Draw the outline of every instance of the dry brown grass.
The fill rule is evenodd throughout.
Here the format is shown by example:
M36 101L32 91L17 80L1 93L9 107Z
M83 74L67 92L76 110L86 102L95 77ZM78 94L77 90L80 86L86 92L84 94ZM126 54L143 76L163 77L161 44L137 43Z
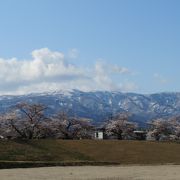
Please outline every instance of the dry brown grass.
M56 165L67 165L81 165L86 164L95 165L99 163L99 165L111 163L124 164L180 164L180 144L171 142L158 142L136 141L129 141L107 140L100 141L90 140L33 140L28 142L0 141L0 162L11 161L9 162L23 161L44 162Z
M180 164L180 144L178 143L166 142L159 142L137 141L125 141L109 140L106 140L102 141L59 141L60 144L63 144L63 146L69 149L71 149L77 152L80 152L87 155L92 159L96 161L117 162L121 164L168 164L166 163Z

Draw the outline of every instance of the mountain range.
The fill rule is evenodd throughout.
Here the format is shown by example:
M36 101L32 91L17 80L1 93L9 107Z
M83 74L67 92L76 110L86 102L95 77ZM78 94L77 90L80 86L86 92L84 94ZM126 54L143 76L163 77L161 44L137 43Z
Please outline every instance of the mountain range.
M180 93L167 93L147 94L143 94L129 93L102 91L88 92L84 92L77 90L73 90L69 91L64 91L41 93L37 93L25 95L15 96L9 96L11 95L4 96L0 96L0 111L1 113L5 112L9 110L18 103L22 102L35 103L42 103L48 107L47 112L50 115L56 113L60 111L66 111L69 115L79 117L91 118L94 124L100 124L105 121L111 116L117 113L124 112L128 112L132 114L132 120L142 125L143 125L148 121L152 119L161 117L166 118L172 116L180 115Z

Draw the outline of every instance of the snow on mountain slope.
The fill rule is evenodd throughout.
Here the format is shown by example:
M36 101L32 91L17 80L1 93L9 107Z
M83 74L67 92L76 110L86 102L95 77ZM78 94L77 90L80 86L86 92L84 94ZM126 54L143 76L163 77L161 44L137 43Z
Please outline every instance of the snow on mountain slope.
M93 122L98 124L106 120L110 115L125 111L129 112L133 114L133 120L138 122L142 124L143 123L153 118L161 117L165 117L177 115L180 115L180 93L163 93L147 95L138 94L132 93L110 92L106 91L84 92L77 90L70 91L65 91L51 92L31 94L19 96L0 96L0 112L4 112L8 110L18 103L20 102L39 103L45 104L49 107L47 111L48 114L52 114L61 111L65 111L69 114L74 116L90 118L93 119Z

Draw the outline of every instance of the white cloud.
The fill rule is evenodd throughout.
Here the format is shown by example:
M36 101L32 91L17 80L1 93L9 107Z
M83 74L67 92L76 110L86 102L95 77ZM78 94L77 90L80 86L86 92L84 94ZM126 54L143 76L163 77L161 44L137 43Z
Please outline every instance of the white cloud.
M68 53L68 57L70 58L75 59L78 57L79 53L79 51L75 48L71 49Z
M96 87L99 89L104 90L111 90L128 91L132 91L137 89L137 87L134 83L128 82L123 83L121 82L114 82L114 81L112 77L113 74L120 74L118 75L126 74L130 75L131 73L127 68L116 65L107 64L103 62L99 61L97 61L95 65L94 80L96 83Z
M121 87L122 91L129 92L131 92L136 90L140 87L136 86L138 85L133 82L129 82L129 81L121 85Z
M158 73L156 73L155 72L154 77L160 84L167 84L168 82L168 80Z
M130 71L126 68L115 65L109 65L105 63L99 62L95 64L94 68L83 67L79 67L72 64L67 61L64 54L59 52L50 51L47 47L42 49L34 50L32 53L32 59L28 60L19 60L15 58L9 59L0 58L0 94L22 94L35 92L50 91L66 90L73 89L77 89L85 91L98 90L132 90L136 86L124 84L114 82L111 74L126 74Z

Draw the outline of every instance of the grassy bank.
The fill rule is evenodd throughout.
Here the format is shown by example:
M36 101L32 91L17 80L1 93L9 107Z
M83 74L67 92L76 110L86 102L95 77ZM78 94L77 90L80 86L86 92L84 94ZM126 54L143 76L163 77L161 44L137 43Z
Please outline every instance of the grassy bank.
M180 144L176 143L168 142L156 142L134 141L126 141L106 140L102 141L86 140L75 141L67 140L33 140L28 142L22 141L0 141L0 168L23 167L51 166L66 165L98 165L121 164L170 164L168 163L176 164L180 164Z

